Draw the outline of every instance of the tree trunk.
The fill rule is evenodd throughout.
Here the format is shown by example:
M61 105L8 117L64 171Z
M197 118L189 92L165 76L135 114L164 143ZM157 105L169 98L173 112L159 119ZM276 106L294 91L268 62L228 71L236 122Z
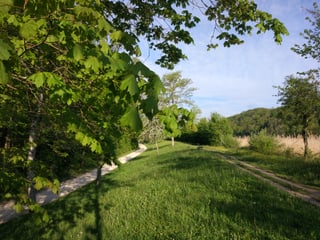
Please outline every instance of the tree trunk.
M103 164L100 164L97 169L96 184L96 186L100 186L101 182L101 175Z
M155 142L157 153L157 155L159 155L159 151L158 142L156 140Z
M39 123L41 111L41 109L43 102L43 93L40 93L39 96L38 102L37 111L31 123L30 131L29 136L29 148L28 152L27 159L29 162L29 166L27 175L27 179L28 179L30 183L28 191L28 196L32 201L36 202L36 190L34 186L34 179L35 175L33 169L33 162L35 161L36 151L36 138L37 134L39 131Z
M303 140L304 144L304 158L307 159L309 150L308 143L308 132L306 127L304 127L302 133Z
M30 183L28 191L28 195L31 200L35 202L36 202L36 191L34 187L34 180L33 180L35 175L33 170L32 163L35 159L36 149L35 139L36 133L35 125L37 125L37 123L33 121L29 136L29 143L30 147L29 148L27 160L30 161L30 165L28 169L27 178L28 179Z
M10 134L11 136L10 132L12 132L8 129L6 129L5 139L4 148L5 149L7 150L10 149L11 145L11 139Z
M175 144L174 137L171 137L172 148L173 147L174 147Z

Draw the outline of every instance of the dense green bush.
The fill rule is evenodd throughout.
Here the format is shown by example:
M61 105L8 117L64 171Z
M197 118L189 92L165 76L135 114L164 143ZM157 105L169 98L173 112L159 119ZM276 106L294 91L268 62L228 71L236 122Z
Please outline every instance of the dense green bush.
M280 150L280 144L277 139L273 136L267 134L266 130L261 130L258 134L250 136L249 145L252 150L259 152L268 154L269 153L274 153Z
M217 146L234 147L238 146L237 141L232 137L233 131L227 119L217 113L213 113L209 119L205 118L200 119L196 126L197 130L192 132L190 131L185 132L177 139L181 141L186 142L193 144Z
M223 135L221 141L222 139L222 145L227 148L238 148L239 146L239 142L231 135Z

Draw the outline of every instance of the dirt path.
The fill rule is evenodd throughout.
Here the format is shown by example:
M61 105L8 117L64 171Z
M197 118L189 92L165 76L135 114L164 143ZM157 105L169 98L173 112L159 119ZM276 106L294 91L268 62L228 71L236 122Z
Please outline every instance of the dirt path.
M235 157L226 155L218 152L212 151L212 152L220 157L229 163L235 166L249 174L255 177L264 181L278 189L286 192L291 195L317 206L320 207L320 189L318 188L305 185L294 182L281 178L273 173L260 168L239 160Z
M60 191L58 195L53 193L49 190L45 190L38 192L36 197L38 203L42 205L46 204L66 195L87 184L94 181L97 175L97 168L91 171L83 174L73 179L68 180L61 183L60 187ZM1 224L21 215L26 213L16 213L13 208L14 204L14 200L0 203L0 224ZM147 149L145 145L140 144L138 150L127 155L119 158L119 161L123 164L136 157ZM101 175L104 175L118 167L114 165L109 165L105 164L102 168Z

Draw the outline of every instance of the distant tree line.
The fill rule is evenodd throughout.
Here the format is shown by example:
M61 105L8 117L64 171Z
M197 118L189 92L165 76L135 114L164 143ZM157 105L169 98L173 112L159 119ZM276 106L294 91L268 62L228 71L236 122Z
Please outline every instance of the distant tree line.
M283 107L273 108L274 109L260 108L252 109L227 118L233 130L234 136L250 136L264 130L270 135L291 136L295 136L300 135L300 125L296 123L296 114L293 112L291 112ZM310 125L310 134L315 135L320 135L319 119L314 118Z

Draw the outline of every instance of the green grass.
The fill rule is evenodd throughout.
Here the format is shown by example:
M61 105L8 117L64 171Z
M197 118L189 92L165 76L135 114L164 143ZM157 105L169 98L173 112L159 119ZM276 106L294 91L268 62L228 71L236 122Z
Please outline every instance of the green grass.
M290 154L286 155L285 153L273 154L264 154L255 152L245 148L239 150L225 151L224 153L234 156L238 159L252 164L265 169L272 171L278 175L297 182L304 184L320 187L320 159L318 158L304 160L303 157Z
M101 187L97 188L93 183L47 206L51 219L50 223L36 226L34 217L27 215L0 226L0 239L110 239L114 240L133 239L200 239L320 239L320 209L279 191L229 165L210 152L199 150L192 146L179 143L173 149L168 142L163 142L160 146L160 153L158 157L155 150L149 150L112 173L103 177Z

